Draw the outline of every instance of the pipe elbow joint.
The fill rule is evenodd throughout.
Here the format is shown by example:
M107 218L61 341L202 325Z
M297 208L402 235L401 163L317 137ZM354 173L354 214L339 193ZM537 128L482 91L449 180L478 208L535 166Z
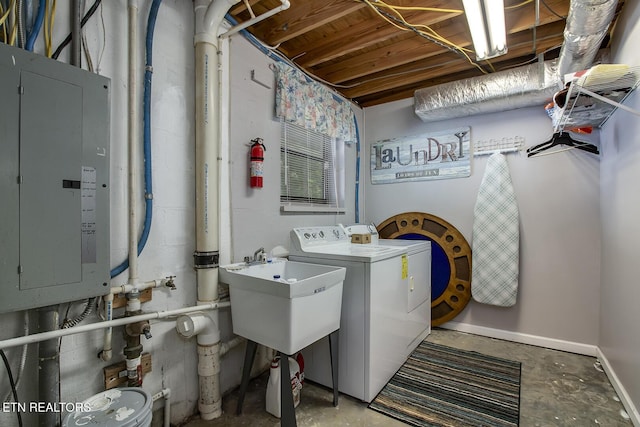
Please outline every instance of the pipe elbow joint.
M198 343L202 345L212 345L220 341L220 332L218 328L218 323L216 319L203 313L196 313L192 314L187 314L179 317L176 322L176 332L187 339L197 335Z
M102 351L101 351L99 356L102 360L107 362L111 360L113 351L110 349L106 349Z

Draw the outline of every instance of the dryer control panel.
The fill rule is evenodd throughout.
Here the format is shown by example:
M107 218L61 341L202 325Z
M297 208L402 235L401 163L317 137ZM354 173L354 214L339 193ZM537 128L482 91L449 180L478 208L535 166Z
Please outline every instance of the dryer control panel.
M295 228L291 231L291 239L293 244L296 249L301 250L325 245L350 244L350 239L345 230L342 226L337 225L335 226L319 226Z

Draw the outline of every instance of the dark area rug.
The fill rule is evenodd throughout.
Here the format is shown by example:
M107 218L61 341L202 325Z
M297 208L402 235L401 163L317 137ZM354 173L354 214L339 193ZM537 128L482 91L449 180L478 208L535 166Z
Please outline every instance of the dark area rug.
M454 427L507 426L518 426L519 418L520 383L520 362L512 361L469 351L457 349L424 341L416 349L405 363L371 403L369 408L414 426Z

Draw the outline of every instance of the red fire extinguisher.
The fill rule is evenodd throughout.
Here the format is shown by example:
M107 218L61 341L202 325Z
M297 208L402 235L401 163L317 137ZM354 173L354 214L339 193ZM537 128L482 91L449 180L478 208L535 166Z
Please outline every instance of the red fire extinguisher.
M263 188L263 171L264 151L266 151L266 147L262 144L263 138L256 138L250 141L254 143L251 145L250 156L250 186L252 187Z

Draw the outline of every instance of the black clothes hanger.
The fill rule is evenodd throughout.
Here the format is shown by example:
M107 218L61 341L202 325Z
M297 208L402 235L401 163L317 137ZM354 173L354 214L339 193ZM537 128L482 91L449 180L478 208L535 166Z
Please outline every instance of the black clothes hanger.
M564 145L575 148L595 154L599 154L598 148L595 145L574 140L568 132L556 132L550 140L527 149L527 156L531 157L555 146Z

